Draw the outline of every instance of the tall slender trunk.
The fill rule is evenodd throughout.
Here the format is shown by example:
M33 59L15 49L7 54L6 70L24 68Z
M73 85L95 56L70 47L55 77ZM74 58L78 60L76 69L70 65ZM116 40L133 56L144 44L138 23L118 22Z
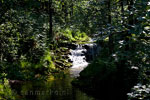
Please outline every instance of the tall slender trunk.
M73 10L74 4L73 0L70 1L72 1L71 4L71 11L70 16L73 16L74 8Z
M129 25L133 25L134 23L133 14L132 12L129 16ZM133 2L134 4L133 0L130 0L129 3L128 9L130 12L133 11ZM131 28L130 26L129 28Z
M53 13L52 10L52 0L49 0L49 30L48 34L49 42L52 40L53 36L53 26L52 21L53 23L52 18Z
M129 16L128 23L129 27L128 25L128 30L129 30L132 29L132 26L134 23L133 13L132 12ZM128 31L126 37L125 42L126 40L127 44L125 48L126 51L130 50L129 38L127 38L131 36L131 33ZM128 2L128 9L131 13L133 9L133 2L134 4L133 0L127 0Z
M63 15L65 22L67 21L68 13L67 8L67 4L65 0L60 1L62 2L62 9Z
M124 3L123 5L124 1L125 0L120 0L121 11L122 15L121 18L122 16L122 22L124 25Z
M109 54L112 54L113 50L113 36L111 35L113 35L110 31L109 38ZM108 22L111 26L111 19L112 21L111 16L111 0L108 0Z
M122 14L124 14L124 3L123 5L124 1L125 0L120 0L121 10Z

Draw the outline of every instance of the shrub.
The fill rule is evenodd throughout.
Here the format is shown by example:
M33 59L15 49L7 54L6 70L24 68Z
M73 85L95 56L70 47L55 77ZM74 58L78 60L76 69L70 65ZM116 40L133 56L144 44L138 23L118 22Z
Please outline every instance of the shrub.
M4 81L0 80L0 100L15 100L15 95L17 94L13 93L15 92L11 90L9 83L7 79L2 80Z

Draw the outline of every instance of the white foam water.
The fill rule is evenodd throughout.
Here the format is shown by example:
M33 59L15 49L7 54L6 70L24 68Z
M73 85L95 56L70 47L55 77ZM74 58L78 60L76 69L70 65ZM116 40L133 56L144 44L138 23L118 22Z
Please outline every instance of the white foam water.
M82 45L78 45L76 49L74 50L70 50L71 54L70 56L69 54L69 58L74 62L72 63L73 65L70 69L70 73L72 77L78 77L80 72L86 67L87 67L88 63L86 60L85 55L84 57L83 52L86 52L86 49L83 48Z

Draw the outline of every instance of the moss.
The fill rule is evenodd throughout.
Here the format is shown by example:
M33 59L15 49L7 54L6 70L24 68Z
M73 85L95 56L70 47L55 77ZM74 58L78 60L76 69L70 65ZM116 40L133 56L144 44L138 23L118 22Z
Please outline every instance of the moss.
M66 42L64 43L69 42L84 42L89 41L90 38L89 37L86 33L79 31L80 30L75 31L68 28L66 29L61 31L59 35L60 37L60 41L62 42Z
M68 62L67 61L63 59L58 59L60 60L56 60L55 62L58 67L61 67L68 68L72 66L72 63Z

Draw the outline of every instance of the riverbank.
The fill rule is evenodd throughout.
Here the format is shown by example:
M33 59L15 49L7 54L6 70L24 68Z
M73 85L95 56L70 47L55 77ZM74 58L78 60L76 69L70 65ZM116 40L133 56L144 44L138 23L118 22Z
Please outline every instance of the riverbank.
M32 63L26 61L22 61L21 64L24 69L25 70L30 70L25 68L30 68L30 66L32 66L31 68L35 68L37 69L29 72L28 73L35 71L31 77L30 75L30 78L23 79L23 76L20 80L20 77L19 79L15 77L8 79L8 86L12 95L15 95L12 97L8 99L11 99L20 100L20 98L23 100L42 100L43 97L44 99L43 100L50 98L57 98L57 100L61 99L59 98L63 98L66 100L74 99L75 96L76 100L85 98L91 100L95 100L94 98L90 97L83 92L76 88L72 86L71 82L74 78L78 76L79 74L88 64L85 57L88 54L87 51L93 50L85 44L88 42L89 44L89 37L85 36L85 33L80 33L78 32L77 36L72 36L72 31L68 37L68 35L66 36L65 34L68 34L68 29L67 32L62 34L64 35L63 36L59 35L60 36L55 38L59 38L59 41L51 43L50 48L50 49L46 54L45 52L45 56L40 59L40 63L34 65L34 67ZM9 87L9 83L10 85L12 87ZM16 71L15 69L13 72ZM30 74L26 75L29 76ZM25 74L27 74L26 71ZM73 92L77 91L76 92L76 93Z
M80 44L75 44L77 45L75 49L70 49L70 53L68 54L69 58L72 62L72 66L70 68L64 69L64 70L49 76L46 81L33 81L25 82L22 84L14 84L13 83L12 88L18 95L17 99L21 98L27 100L43 100L50 99L63 100L61 99L70 100L96 100L96 99L88 95L81 90L71 85L72 79L73 81L86 66L87 68L88 62L86 62L85 54L87 51L84 46L87 44L82 45Z
M74 80L72 82L73 85L78 88L90 95L91 95L99 100L112 100L110 99L117 100L127 100L128 98L127 93L129 93L130 92L132 87L136 84L137 80L138 70L134 69L130 69L126 66L123 66L124 63L123 62L119 62L115 60L117 58L113 57L115 58L109 56L109 52L107 48L107 44L108 44L107 42L102 45L98 55L84 70L82 70L78 77Z

